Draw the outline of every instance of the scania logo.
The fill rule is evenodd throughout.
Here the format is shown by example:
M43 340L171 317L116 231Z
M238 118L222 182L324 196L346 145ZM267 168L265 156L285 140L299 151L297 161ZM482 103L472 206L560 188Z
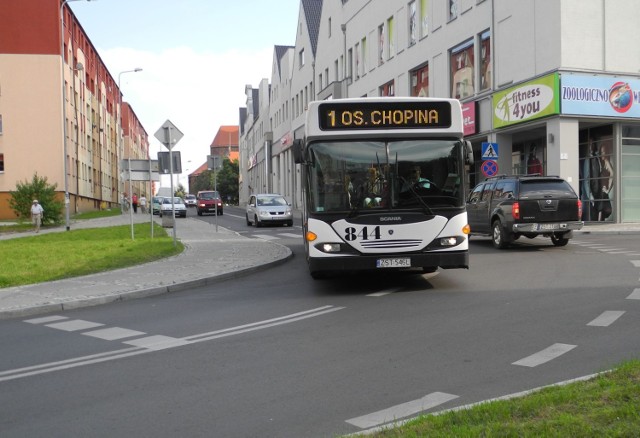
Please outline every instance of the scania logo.
M380 217L380 221L383 222L397 221L401 221L402 219L402 217L398 216L382 216L384 217Z

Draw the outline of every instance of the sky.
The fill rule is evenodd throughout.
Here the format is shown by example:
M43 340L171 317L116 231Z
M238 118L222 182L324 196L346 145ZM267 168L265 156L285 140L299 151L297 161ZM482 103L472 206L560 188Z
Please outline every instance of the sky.
M98 0L79 1L73 0L68 3L115 81L119 79L124 101L129 103L149 136L151 159L157 159L157 152L167 150L153 135L169 119L184 135L173 149L181 152L182 170L179 180L186 188L187 175L206 162L210 145L221 125L239 125L239 108L246 106L245 85L256 87L264 77L270 80L274 45L295 45L300 0ZM160 185L170 185L170 180L163 176ZM139 72L119 73L140 68Z

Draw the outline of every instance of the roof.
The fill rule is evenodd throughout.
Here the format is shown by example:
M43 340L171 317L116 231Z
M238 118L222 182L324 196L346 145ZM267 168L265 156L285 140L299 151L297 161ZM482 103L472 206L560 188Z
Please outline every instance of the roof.
M323 0L302 0L302 5L309 34L313 55L315 57L318 41Z
M282 58L286 55L287 51L295 47L291 46L276 45L274 48L277 62L278 69L278 73L280 80L282 80L281 63Z
M222 125L219 129L210 147L220 147L239 146L239 127L235 125Z
M208 164L209 163L205 162L190 174L188 175L191 176L197 176L204 172L208 170Z

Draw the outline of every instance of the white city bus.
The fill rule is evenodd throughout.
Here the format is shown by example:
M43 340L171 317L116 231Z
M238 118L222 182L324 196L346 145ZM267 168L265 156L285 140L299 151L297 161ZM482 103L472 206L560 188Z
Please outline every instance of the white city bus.
M302 165L303 219L305 250L311 277L318 278L329 272L420 268L427 273L439 269L468 268L468 231L465 195L468 185L466 168L472 163L473 157L470 144L463 140L463 123L460 101L451 99L385 97L380 98L341 99L311 102L306 115L305 138L294 141L294 161Z

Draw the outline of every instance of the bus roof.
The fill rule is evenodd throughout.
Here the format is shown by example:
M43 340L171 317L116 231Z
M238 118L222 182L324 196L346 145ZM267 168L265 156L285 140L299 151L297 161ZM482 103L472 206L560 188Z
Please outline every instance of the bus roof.
M458 99L413 97L376 97L374 98L351 98L310 102L306 116L306 141L343 139L349 137L367 138L396 137L408 137L433 136L463 138L463 126L461 105Z

